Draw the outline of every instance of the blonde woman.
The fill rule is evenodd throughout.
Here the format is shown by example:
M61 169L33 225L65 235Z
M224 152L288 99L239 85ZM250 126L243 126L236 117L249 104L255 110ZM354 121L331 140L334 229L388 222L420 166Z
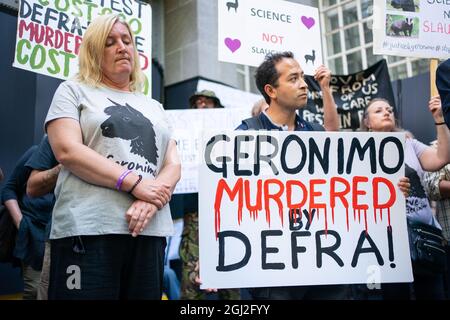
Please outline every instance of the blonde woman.
M94 19L85 32L79 55L79 72L75 80L65 81L56 91L45 122L51 146L59 163L63 165L55 188L56 202L54 210L51 234L51 257L49 299L161 299L162 287L165 237L172 233L173 227L168 202L180 175L180 166L175 145L162 105L140 93L144 78L140 68L133 35L128 24L116 15L105 15Z
M424 144L415 139L407 137L405 147L405 174L409 179L411 186L411 190L406 200L406 211L408 220L412 222L418 222L440 228L439 224L432 212L427 195L424 190L423 181L424 171L435 171L441 168L450 161L450 133L445 124L442 114L440 101L439 97L433 97L429 102L429 108L434 120L437 130L437 135L438 147L435 149ZM363 117L362 128L363 131L381 132L389 132L400 131L396 124L393 109L387 100L378 98L371 101L368 106ZM442 299L444 296L442 274L422 275L413 267L414 283L414 291L416 299ZM410 299L410 289L408 284L388 284L383 286L383 294L385 298L402 299Z

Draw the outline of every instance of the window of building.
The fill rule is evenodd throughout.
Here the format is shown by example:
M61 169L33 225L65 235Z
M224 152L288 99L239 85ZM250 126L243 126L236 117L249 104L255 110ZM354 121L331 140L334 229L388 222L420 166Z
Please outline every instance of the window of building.
M376 55L373 54L373 36L372 31L373 15L373 0L319 0L319 9L321 17L321 26L324 36L322 42L326 63L334 74L347 74L356 72L366 68L384 58L388 61L390 75L392 80L405 78L429 71L429 65L428 60L424 59Z
M255 73L257 68L255 67L243 65L236 64L236 69L238 80L238 84L237 88L241 90L257 94L261 94L260 93L256 86L255 79Z

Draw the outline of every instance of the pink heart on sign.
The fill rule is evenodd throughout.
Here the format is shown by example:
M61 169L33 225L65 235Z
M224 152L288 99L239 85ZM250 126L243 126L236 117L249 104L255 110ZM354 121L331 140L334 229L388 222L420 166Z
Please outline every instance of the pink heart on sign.
M225 37L225 44L231 51L233 53L240 48L241 44L240 40L238 39L232 39L227 37L226 39Z
M309 17L303 16L301 18L302 23L309 29L314 26L315 22L314 18L313 17Z

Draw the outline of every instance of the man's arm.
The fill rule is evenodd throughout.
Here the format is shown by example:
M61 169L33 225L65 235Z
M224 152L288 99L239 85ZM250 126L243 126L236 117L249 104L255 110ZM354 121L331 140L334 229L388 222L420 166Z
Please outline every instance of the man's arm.
M446 198L446 199L450 198L450 181L445 180L441 180L439 183L439 190L442 198Z
M322 93L323 104L324 120L324 128L328 131L338 131L340 127L340 123L338 114L336 106L330 87L331 73L329 69L322 65L317 70L314 76L315 80L319 83Z
M6 201L5 200L4 204L8 211L13 221L13 222L17 229L19 229L19 226L23 216L18 203L17 200L13 199L11 199Z
M419 159L422 167L424 170L433 172L440 169L450 162L450 132L446 125L436 125L437 131L437 149L428 147L423 151ZM444 121L442 113L441 106L440 98L437 96L431 98L429 102L429 109L433 116L435 123L441 123Z
M21 210L19 206L18 200L22 198L25 194L26 182L30 174L31 169L25 166L25 164L37 148L37 146L33 146L25 152L22 156L18 161L13 171L7 181L2 191L2 201L9 212L11 216L16 227L18 228L20 224L22 218L22 214Z
M442 199L441 193L440 190L440 183L442 179L441 179L444 169L441 169L441 170L433 172L425 172L423 181L424 187L425 190L429 198L434 201L438 201Z
M62 166L58 164L52 150L47 136L45 135L41 141L38 148L27 162L25 165L32 170L29 178L27 182L27 186L26 191L28 196L33 197L38 197L53 192L60 169L61 170Z
M436 72L436 85L440 96L442 101L442 109L446 124L450 129L450 58L444 62L440 64Z
M57 181L58 175L62 167L60 164L48 170L42 170L44 171L34 169L31 173L29 178L27 182L27 186L26 191L28 196L33 197L38 197L53 192Z

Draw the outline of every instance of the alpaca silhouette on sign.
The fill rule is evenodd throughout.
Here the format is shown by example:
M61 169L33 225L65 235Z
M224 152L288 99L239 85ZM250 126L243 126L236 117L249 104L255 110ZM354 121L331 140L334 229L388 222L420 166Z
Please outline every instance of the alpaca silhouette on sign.
M226 5L229 12L230 8L234 8L236 13L237 11L237 9L239 5L238 2L238 0L233 1L235 2L230 1L226 3Z
M312 50L312 55L307 54L307 55L304 56L305 60L305 64L307 64L310 59L311 61L314 66L315 58L316 58L315 55L315 50Z
M131 141L131 153L136 154L146 159L150 163L157 165L158 151L156 144L156 135L150 120L145 117L142 113L133 108L127 103L124 106L109 99L107 99L115 105L105 108L104 112L110 117L101 124L102 136L109 138L119 138Z

